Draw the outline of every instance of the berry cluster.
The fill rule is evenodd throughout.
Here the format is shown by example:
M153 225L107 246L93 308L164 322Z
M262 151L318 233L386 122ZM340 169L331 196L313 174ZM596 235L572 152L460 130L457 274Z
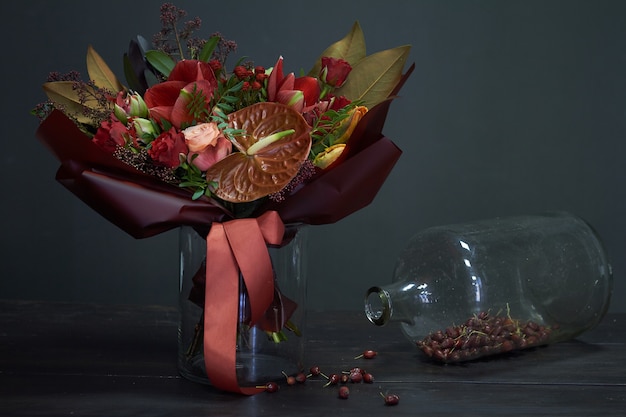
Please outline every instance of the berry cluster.
M373 384L375 378L371 373L360 367L354 367L347 371L331 373L327 375L322 372L319 366L311 366L308 374L301 371L293 375L289 375L284 372L281 373L285 376L287 386L305 383L309 377L323 377L328 381L322 386L325 387L339 385L337 393L339 399L349 399L350 391L348 384L365 383ZM396 405L399 401L399 396L395 394L384 394L381 392L385 405ZM278 383L272 381L260 387L270 394L278 391L280 387ZM377 352L373 350L366 350L354 359L372 359L377 356Z
M444 330L439 330L431 333L421 340L416 342L417 347L421 349L427 356L444 363L462 362L485 356L508 352L547 344L555 327L550 328L532 321L522 322L515 320L508 316L491 315L486 312L482 312L477 315L468 319L464 324L449 327Z

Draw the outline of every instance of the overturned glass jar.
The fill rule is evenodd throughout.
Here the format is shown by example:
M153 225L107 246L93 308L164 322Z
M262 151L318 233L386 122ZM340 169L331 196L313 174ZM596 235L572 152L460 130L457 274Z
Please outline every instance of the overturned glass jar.
M569 213L552 213L543 215L499 218L471 223L430 228L414 235L398 258L391 285L370 287L365 296L365 313L370 322L379 326L398 321L404 335L432 359L445 363L460 362L500 353L569 340L596 326L608 310L612 289L612 272L607 254L598 235L586 221Z

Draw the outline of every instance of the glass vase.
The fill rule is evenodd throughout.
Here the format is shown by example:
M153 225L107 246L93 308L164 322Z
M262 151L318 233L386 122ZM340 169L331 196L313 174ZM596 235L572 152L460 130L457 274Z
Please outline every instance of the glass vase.
M287 225L285 229L286 242L281 247L268 247L274 273L275 299L264 316L274 318L273 310L280 310L281 324L276 328L268 330L267 325L249 323L250 306L248 293L243 278L239 273L239 296L236 349L236 373L239 386L258 386L284 377L283 373L292 374L302 370L305 359L306 288L306 260L307 228L303 225ZM178 336L178 368L182 376L190 380L205 384L211 384L204 361L203 321L212 315L204 315L204 307L199 293L204 291L204 285L197 285L203 279L207 260L206 238L190 227L184 225L180 230L180 293L179 297L180 318Z

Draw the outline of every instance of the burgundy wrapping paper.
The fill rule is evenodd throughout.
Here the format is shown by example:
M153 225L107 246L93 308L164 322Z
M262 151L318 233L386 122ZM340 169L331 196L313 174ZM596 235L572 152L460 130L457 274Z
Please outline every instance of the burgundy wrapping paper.
M212 223L232 219L231 214L216 201L206 198L191 201L191 192L163 182L156 178L140 172L103 151L69 119L57 109L38 127L37 137L54 153L61 163L55 179L102 216L135 238L147 238L186 224L201 229ZM401 154L401 150L390 140L381 134L366 129L361 138L371 140L372 144L359 151L353 151L350 146L359 147L359 140L345 147L346 157L326 170L319 173L280 203L269 203L256 214L269 210L278 211L284 223L329 224L339 220L371 203ZM372 117L364 117L361 122L368 122ZM372 109L372 116L381 114ZM377 141L370 139L378 135Z

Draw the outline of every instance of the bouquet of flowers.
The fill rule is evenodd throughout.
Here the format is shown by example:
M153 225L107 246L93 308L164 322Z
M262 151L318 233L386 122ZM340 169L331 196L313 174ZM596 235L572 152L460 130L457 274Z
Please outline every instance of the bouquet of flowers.
M75 195L114 224L136 238L144 238L181 226L191 226L207 239L208 245L232 252L235 259L252 256L267 259L266 245L282 245L288 238L284 224L330 224L370 204L402 152L381 133L388 109L413 67L403 73L410 46L401 46L366 56L364 36L357 21L346 36L325 49L307 74L285 73L282 56L270 68L242 59L229 66L227 59L237 46L217 32L206 40L193 36L201 25L198 18L182 23L185 12L166 2L161 8L162 29L153 39L152 45L141 36L132 41L124 58L125 86L90 45L87 52L88 80L83 81L78 73L51 73L43 87L48 99L32 110L42 121L36 134L61 162L56 178ZM274 299L275 289L257 283L266 281L270 271L250 272L244 278L254 310L250 314L250 324L258 322ZM201 285L213 302L238 302L215 290L219 281L238 277L216 276L221 263L236 262L230 258L208 261ZM237 247L238 239L226 238L229 223L248 220L245 228L230 228L230 234L245 233L245 240L259 242L253 249ZM228 380L221 385L224 389L250 393ZM270 227L271 240L262 229Z

